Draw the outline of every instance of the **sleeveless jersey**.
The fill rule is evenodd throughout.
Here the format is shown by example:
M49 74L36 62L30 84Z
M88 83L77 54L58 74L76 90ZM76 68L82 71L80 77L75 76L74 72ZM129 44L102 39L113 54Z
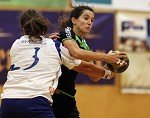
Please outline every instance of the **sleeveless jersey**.
M76 92L75 85L76 75L77 77L78 72L71 70L70 70L64 66L62 64L62 75L60 77L58 84L58 89L59 89L73 96L74 96ZM85 39L82 39L76 35L75 34L72 29L73 28L67 27L63 29L59 32L60 34L60 38L58 39L61 43L62 42L65 40L72 40L76 41L80 48L81 48L85 50L89 50L89 48L87 44L86 43Z

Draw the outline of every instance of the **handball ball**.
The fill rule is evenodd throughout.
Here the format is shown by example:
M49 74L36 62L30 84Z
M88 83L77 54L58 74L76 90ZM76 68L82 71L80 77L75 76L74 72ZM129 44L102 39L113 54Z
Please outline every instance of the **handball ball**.
M120 58L121 61L124 61L128 64L121 66L119 64L115 63L107 63L107 66L112 72L117 73L122 73L123 72L128 68L129 64L129 58L128 57L126 58ZM119 51L113 51L113 53L117 53Z

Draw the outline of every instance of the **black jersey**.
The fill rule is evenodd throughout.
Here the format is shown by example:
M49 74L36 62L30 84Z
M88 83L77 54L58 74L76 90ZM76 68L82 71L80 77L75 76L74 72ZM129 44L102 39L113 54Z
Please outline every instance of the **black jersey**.
M80 116L76 106L76 102L74 98L75 92L76 94L75 85L75 80L78 73L76 71L70 70L64 66L62 66L62 74L59 79L58 84L57 90L61 91L62 94L60 94L54 93L53 98L53 103L52 105L56 118L80 118ZM68 27L63 29L59 32L60 34L60 38L58 39L61 43L62 42L65 40L71 40L71 39L76 41L80 48L87 50L89 50L89 48L86 43L84 39L80 39L73 31L70 27Z
M60 90L65 92L73 96L74 96L76 92L75 87L75 80L78 73L78 72L71 70L70 70L64 66L62 66L62 74L59 79L58 86L57 88ZM89 48L84 39L82 39L76 35L75 34L71 28L69 27L63 29L59 32L60 34L60 38L58 39L61 43L62 42L65 40L71 40L71 39L76 41L80 48L87 50L89 50Z
M71 70L70 70L64 66L62 64L62 74L59 79L58 86L57 88L62 91L73 96L74 96L76 92L75 87L75 80L78 73L78 72ZM80 48L87 50L89 50L89 48L84 39L82 39L76 35L75 34L71 28L69 27L63 29L59 32L60 34L60 38L58 39L61 43L62 42L65 40L71 40L71 39L76 41Z

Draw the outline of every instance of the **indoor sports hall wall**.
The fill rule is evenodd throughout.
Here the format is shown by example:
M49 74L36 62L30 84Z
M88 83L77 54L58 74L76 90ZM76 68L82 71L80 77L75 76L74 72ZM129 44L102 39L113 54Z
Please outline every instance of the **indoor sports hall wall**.
M6 80L7 71L9 70L10 64L9 51L12 44L15 40L19 38L22 34L18 21L18 16L20 12L19 10L12 10L14 11L8 10L3 10L1 11L0 12L1 16L0 21L1 22L0 27L1 31L0 29L1 36L0 34L0 55L1 59L0 66L0 83L3 84ZM87 42L92 50L96 52L107 52L112 49L114 50L114 14L112 13L95 13L95 20L90 34L86 35ZM49 33L50 33L54 32L56 27L58 23L57 23L59 16L63 16L61 15L66 14L69 12L65 12L57 11L58 12L52 11L43 11L43 15L47 17L50 21L51 23L51 27ZM79 78L84 78L82 79L78 79L77 82L79 84L114 84L114 79L109 80L101 80L95 83L91 81L88 77L80 74L78 77ZM101 66L102 66L102 64L97 62L95 62ZM7 19L9 20L4 20Z
M142 93L144 94L123 93L121 92L122 86L121 84L122 80L120 79L128 80L128 78L122 78L122 74L118 74L115 78L109 81L104 81L100 80L100 81L96 83L92 82L84 75L80 75L77 81L77 94L76 96L78 108L81 114L81 118L150 118L150 112L149 114L150 104L150 94ZM49 0L49 3L45 3L41 5L40 0L37 0L36 4L31 0L30 1L26 0L27 3L21 6L20 0L9 0L9 3L4 2L0 1L1 6L0 7L0 84L1 82L0 91L1 94L3 85L6 79L6 75L10 65L9 54L9 50L13 41L21 35L20 28L18 24L17 18L19 11L29 8L35 8L44 11L44 15L45 15L50 19L52 23L52 27L49 33L55 31L55 24L57 24L57 20L60 15L63 15L64 11L66 13L71 10L68 7L68 0L55 0L56 2ZM118 20L116 18L118 11L108 10L96 10L96 17L94 23L95 23L91 32L90 35L87 35L88 42L93 51L102 51L106 52L111 49L117 50L119 46L118 28L117 25ZM143 14L150 15L149 13L141 12L137 12L135 13ZM101 66L103 63L96 62L97 65ZM133 69L130 73L136 74ZM131 11L127 11L127 13L132 13ZM10 8L10 1L12 5ZM60 1L64 1L61 4ZM30 2L32 4L27 4Z

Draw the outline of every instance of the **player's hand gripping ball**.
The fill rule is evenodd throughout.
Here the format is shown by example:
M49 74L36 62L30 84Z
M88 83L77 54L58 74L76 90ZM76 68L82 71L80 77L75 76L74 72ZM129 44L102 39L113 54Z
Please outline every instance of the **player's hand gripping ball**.
M129 58L128 57L126 58L120 58L119 63L123 61L127 63L122 65L121 65L117 63L107 63L107 66L112 72L117 73L122 73L123 72L128 68L129 64ZM113 51L113 53L117 53L119 51Z

